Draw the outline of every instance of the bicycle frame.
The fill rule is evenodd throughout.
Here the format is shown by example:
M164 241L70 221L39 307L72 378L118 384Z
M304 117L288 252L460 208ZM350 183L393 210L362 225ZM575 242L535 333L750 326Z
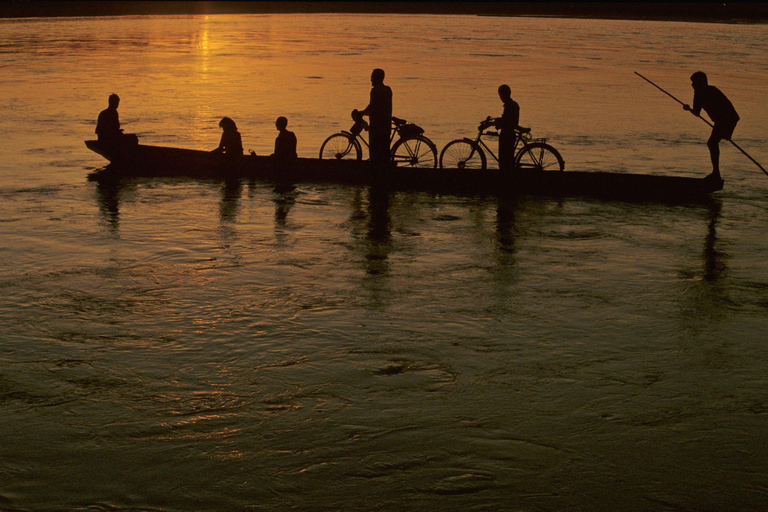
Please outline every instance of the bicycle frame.
M355 140L362 144L361 149L364 147L370 153L370 147L368 141L362 135L362 131L356 135L349 131L345 130L341 130L341 134L342 133L348 136L351 140ZM391 148L396 140L396 135L399 140L400 136L400 131L398 126L394 122L391 124L390 147Z
M493 159L498 165L499 161L498 158L491 148L482 140L483 136L497 137L499 136L497 132L489 132L479 131L475 143L486 151Z
M493 151L482 139L483 136L499 138L499 132L493 132L479 131L476 139L464 138L468 142L473 143L485 150L486 153L490 155L497 164L500 164L497 156ZM530 133L521 133L516 130L516 139L513 154L516 156L529 145L529 142L546 142L546 138L531 139Z
M486 132L482 130L479 130L476 139L471 139L465 136L464 140L469 143L474 147L476 146L479 147L492 157L495 162L499 165L499 161L497 155L493 151L482 139L483 136L492 137L497 137L499 136L498 132ZM517 151L517 143L516 141L515 154ZM474 150L470 155L474 154Z
M477 129L477 135L473 138L465 137L453 140L447 143L441 152L439 162L441 168L476 169L487 169L489 160L487 156L501 168L500 156L485 142L484 137L494 137L498 138L503 134L488 128L497 128L498 120L489 117L481 122ZM557 150L550 145L546 143L547 138L533 138L529 129L517 126L510 135L509 140L504 140L505 150L509 150L510 154L509 168L519 170L525 169L538 170L564 170L564 160Z

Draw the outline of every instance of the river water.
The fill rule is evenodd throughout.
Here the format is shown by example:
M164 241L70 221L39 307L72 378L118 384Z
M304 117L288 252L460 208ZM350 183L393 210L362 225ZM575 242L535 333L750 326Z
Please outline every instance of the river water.
M87 181L86 175L106 163L84 146L110 93L119 93L122 125L145 143L202 149L216 148L222 115L236 119L246 148L268 154L275 138L274 118L284 114L298 137L300 156L315 156L325 136L350 126L349 110L367 105L370 69L383 67L394 93L394 114L422 125L440 149L453 137L472 136L480 119L501 113L497 85L508 82L521 108L521 122L561 150L567 169L697 176L708 174L707 127L632 72L641 72L684 101L691 102L690 73L700 69L731 98L742 118L733 139L764 165L767 161L768 26L460 16L246 15L0 20L0 330L0 510L555 510L768 510L768 240L768 177L729 144L721 144L725 189L704 205L624 203L586 199L459 197L307 184L285 193L259 182L234 184L178 179L136 179L112 188Z

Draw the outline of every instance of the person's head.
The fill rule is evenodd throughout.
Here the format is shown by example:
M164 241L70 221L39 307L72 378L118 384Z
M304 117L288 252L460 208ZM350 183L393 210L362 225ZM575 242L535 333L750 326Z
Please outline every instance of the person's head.
M705 73L701 71L698 71L692 74L690 78L692 83L692 87L695 89L707 86L708 85L708 81L707 77Z
M237 127L235 123L231 118L227 117L223 117L219 123L219 127L220 127L225 131L237 131Z
M113 93L109 96L108 103L110 108L114 108L115 109L118 107L120 99L118 95Z
M287 126L288 122L287 118L283 116L281 116L276 119L275 124L276 128L280 131L285 130Z
M505 102L511 98L511 89L508 85L504 84L500 86L499 85L498 92L499 96L502 101Z
M372 71L371 77L371 81L373 85L378 85L383 83L385 77L385 73L383 69L377 68Z

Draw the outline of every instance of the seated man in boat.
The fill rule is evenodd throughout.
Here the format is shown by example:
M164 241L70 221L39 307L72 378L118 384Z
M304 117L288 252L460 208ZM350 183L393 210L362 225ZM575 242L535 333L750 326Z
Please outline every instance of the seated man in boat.
M219 146L215 149L211 153L222 153L231 156L243 156L243 149L241 136L234 121L228 117L223 117L219 123L219 127L221 127L223 131Z
M717 88L708 84L708 80L705 73L698 71L690 77L694 91L693 108L686 104L682 107L698 117L703 109L713 121L714 125L707 143L710 153L713 170L707 178L722 182L719 167L719 141L724 140L730 140L740 118L729 99Z
M520 109L519 104L511 98L511 89L508 85L504 84L498 87L498 93L504 107L502 116L494 120L494 125L499 131L499 165L500 169L508 169L510 170L514 168L514 155L517 139L516 131L519 127Z
M108 108L101 111L98 117L95 131L98 141L104 143L112 145L121 144L138 144L138 138L134 134L125 135L120 127L119 115L117 110L119 105L120 100L119 96L115 94L110 94L108 101Z
M288 121L286 117L281 116L276 119L275 125L279 133L275 141L275 145L274 152L272 156L276 158L288 160L297 158L297 139L294 133L286 129L287 127Z

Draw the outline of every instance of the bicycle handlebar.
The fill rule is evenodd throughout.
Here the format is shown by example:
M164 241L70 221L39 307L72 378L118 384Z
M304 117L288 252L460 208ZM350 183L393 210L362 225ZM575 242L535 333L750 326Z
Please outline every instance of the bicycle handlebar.
M478 131L482 131L490 127L495 125L501 118L493 118L489 115L485 120L481 121L478 127ZM518 125L515 129L515 131L522 135L522 134L526 134L531 132L531 127L523 127Z
M485 120L481 121L478 127L479 136L500 137L500 131L485 131L496 123L499 118L493 118L489 115ZM528 127L517 126L514 131L518 137L527 139L528 141L531 137L530 133L532 128Z

